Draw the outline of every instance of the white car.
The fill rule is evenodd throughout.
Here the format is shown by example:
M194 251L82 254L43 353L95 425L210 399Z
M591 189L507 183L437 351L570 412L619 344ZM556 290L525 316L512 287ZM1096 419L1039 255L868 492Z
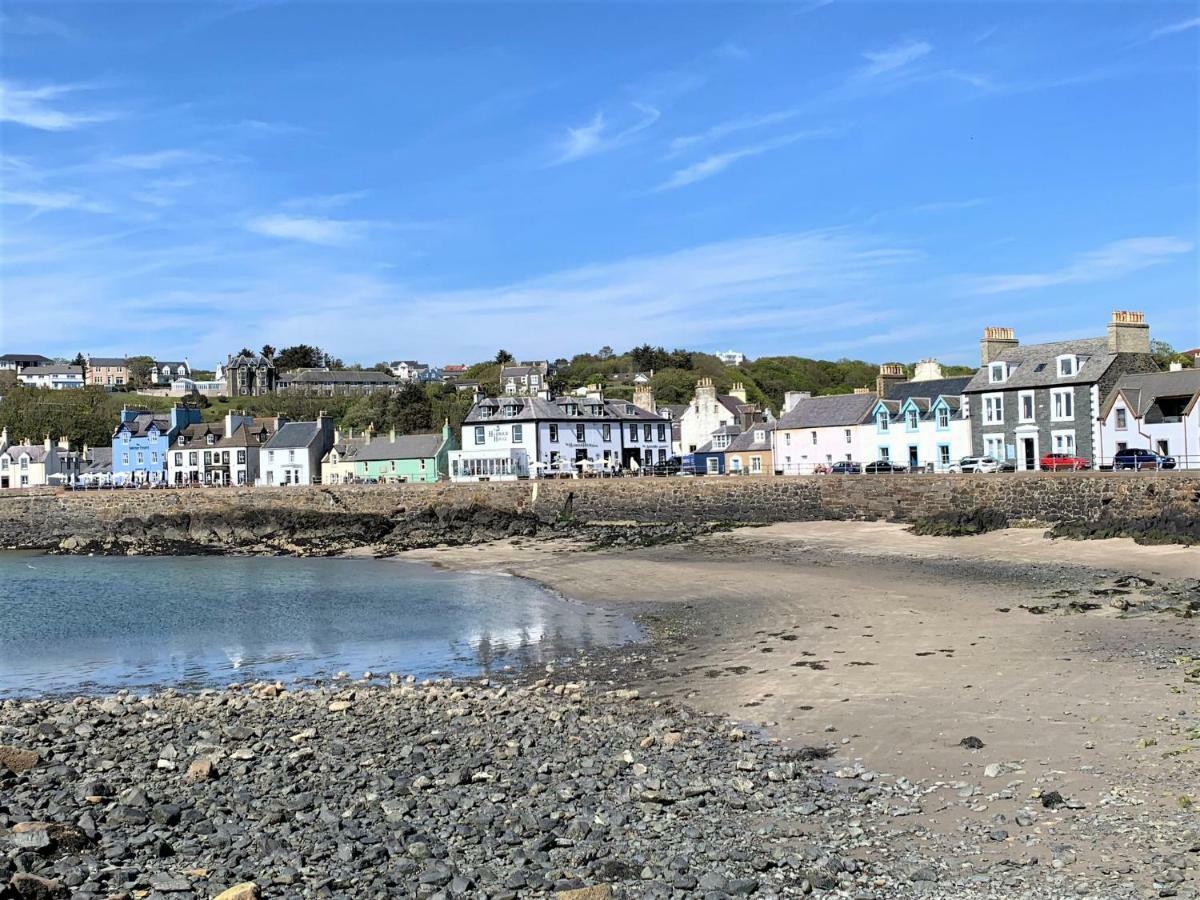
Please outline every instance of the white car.
M950 471L956 473L995 473L1001 471L1001 463L991 456L980 456L978 457L964 457L950 467Z

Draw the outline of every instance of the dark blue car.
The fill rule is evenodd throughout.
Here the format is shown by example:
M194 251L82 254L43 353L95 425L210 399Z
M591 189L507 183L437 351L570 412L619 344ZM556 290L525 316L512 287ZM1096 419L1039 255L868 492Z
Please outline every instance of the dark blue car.
M1162 455L1143 448L1125 448L1117 452L1114 457L1113 464L1113 470L1143 470L1174 469L1177 463L1173 457Z

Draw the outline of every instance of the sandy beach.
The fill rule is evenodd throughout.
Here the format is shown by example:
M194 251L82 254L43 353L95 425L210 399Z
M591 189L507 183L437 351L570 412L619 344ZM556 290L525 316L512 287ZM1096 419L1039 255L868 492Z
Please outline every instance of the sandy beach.
M1077 542L1047 540L1040 530L1014 529L966 538L919 537L888 523L821 522L784 524L709 535L688 543L625 551L584 551L570 544L522 540L405 554L452 567L504 571L538 580L575 599L641 610L657 638L632 676L640 688L746 724L789 746L829 746L832 769L856 766L923 785L922 821L939 833L979 833L978 856L1015 865L1053 864L1078 877L1133 881L1152 890L1177 890L1149 860L1172 851L1176 837L1195 825L1200 744L1200 688L1185 677L1200 653L1196 621L1165 613L1124 616L1111 602L1171 587L1186 594L1196 589L1200 557L1193 548L1139 546L1128 540ZM1043 804L1038 793L1059 792L1066 804ZM963 747L966 738L977 738L982 748Z

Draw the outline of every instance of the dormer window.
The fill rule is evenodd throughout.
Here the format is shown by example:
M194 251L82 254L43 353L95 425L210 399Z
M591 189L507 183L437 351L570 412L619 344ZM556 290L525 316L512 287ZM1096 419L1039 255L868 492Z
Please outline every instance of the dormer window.
M757 444L765 441L765 430L755 430L754 435L754 440Z
M917 430L919 423L919 416L918 411L914 408L910 408L907 412L907 428L911 430Z
M990 383L1002 383L1007 380L1008 368L1007 363L1001 362L994 362L989 365L989 379Z
M888 412L885 410L880 410L877 414L876 418L877 422L877 430L880 432L885 432L889 431L890 419ZM814 431L814 444L815 442L816 433Z
M491 408L486 406L480 406L478 410L478 414L480 418L490 418L492 413Z
M1057 372L1059 377L1067 377L1075 375L1078 371L1078 359L1073 355L1062 355L1057 358Z

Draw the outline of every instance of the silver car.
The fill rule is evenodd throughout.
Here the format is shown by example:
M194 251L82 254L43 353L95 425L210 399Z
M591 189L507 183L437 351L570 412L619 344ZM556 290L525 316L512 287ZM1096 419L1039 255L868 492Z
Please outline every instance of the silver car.
M949 471L957 473L995 473L1001 471L1002 465L998 460L989 456L979 456L977 457L964 457L956 463L951 465Z

